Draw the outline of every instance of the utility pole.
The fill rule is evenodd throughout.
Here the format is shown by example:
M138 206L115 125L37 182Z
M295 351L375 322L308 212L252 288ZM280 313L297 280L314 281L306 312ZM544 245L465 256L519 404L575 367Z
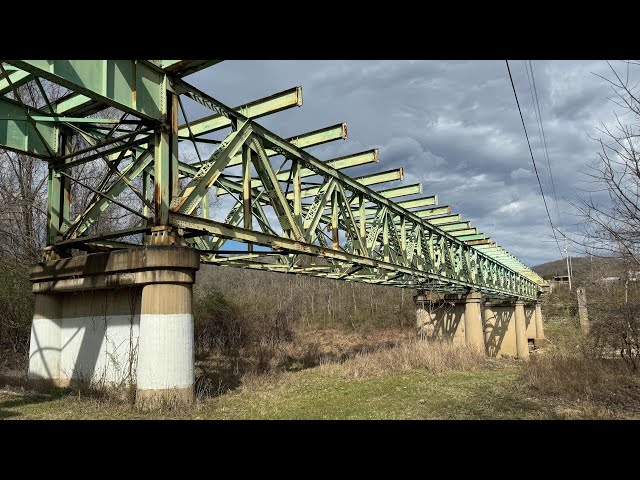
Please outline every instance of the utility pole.
M570 258L568 249L567 244L567 240L565 237L565 246L564 250L566 258L567 266L567 271L569 283L569 287L570 291L572 290L571 275L570 262Z

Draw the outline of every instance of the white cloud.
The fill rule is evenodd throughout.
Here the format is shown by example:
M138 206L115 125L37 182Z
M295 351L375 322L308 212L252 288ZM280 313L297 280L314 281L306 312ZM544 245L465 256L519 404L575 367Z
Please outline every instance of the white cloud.
M530 178L533 174L534 173L530 170L522 168L519 168L513 171L512 171L510 175L512 179L516 180L521 179Z

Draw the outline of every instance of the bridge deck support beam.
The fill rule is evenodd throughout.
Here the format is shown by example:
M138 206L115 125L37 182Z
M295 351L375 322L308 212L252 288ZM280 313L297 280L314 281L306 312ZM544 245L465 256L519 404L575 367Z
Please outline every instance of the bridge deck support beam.
M147 405L162 403L191 403L194 398L194 355L192 297L192 287L199 264L199 254L193 249L174 246L148 246L139 248L84 255L37 264L32 268L31 279L36 299L31 336L28 379L35 388L68 386L136 389L136 403Z

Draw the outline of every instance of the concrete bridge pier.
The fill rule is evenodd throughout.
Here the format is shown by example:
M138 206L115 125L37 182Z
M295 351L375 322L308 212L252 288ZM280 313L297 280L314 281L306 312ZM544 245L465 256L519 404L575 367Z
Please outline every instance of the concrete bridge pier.
M489 300L484 303L484 331L486 350L487 355L492 357L507 356L519 358L529 358L527 327L525 309L525 302L519 300L515 302L496 300ZM535 325L534 314L531 321Z
M545 339L543 322L542 319L541 307L541 303L539 300L535 302L535 315L536 335L536 339L540 340Z
M480 351L484 351L485 347L483 331L482 310L481 305L482 297L480 292L471 292L464 296L463 295L464 309L464 320L465 342L466 346L472 346Z
M477 292L471 292L466 295L432 294L419 293L414 299L416 306L416 322L418 337L423 338L439 338L448 339L458 345L472 345L480 349L484 349L484 344L481 309L481 294Z
M419 292L414 298L416 313L416 332L419 338L423 339L432 338L435 326L435 313L433 307L433 303L428 295Z
M158 402L188 403L194 400L194 349L192 303L192 287L199 264L199 255L194 249L172 246L149 246L73 257L36 264L31 271L35 304L31 335L28 380L35 387L94 386L115 388L136 387L136 403L151 404Z
M518 358L528 358L529 354L526 319L525 312L525 303L522 299L515 302L515 313L514 317L515 323L516 340L517 354Z

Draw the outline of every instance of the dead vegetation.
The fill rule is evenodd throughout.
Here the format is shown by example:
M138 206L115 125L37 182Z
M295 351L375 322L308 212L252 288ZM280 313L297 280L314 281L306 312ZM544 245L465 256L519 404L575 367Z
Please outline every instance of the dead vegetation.
M522 379L535 394L551 397L560 402L577 403L586 403L603 408L614 410L623 410L628 413L635 412L640 412L640 378L635 374L619 359L600 359L581 356L566 356L550 355L548 356L535 356L522 368Z
M342 376L351 379L363 379L372 378L392 373L408 372L414 370L422 370L434 374L438 374L449 371L468 371L482 367L486 361L484 353L471 347L454 345L449 341L422 341L415 339L408 339L388 349L371 352L359 353L353 358L343 363Z

